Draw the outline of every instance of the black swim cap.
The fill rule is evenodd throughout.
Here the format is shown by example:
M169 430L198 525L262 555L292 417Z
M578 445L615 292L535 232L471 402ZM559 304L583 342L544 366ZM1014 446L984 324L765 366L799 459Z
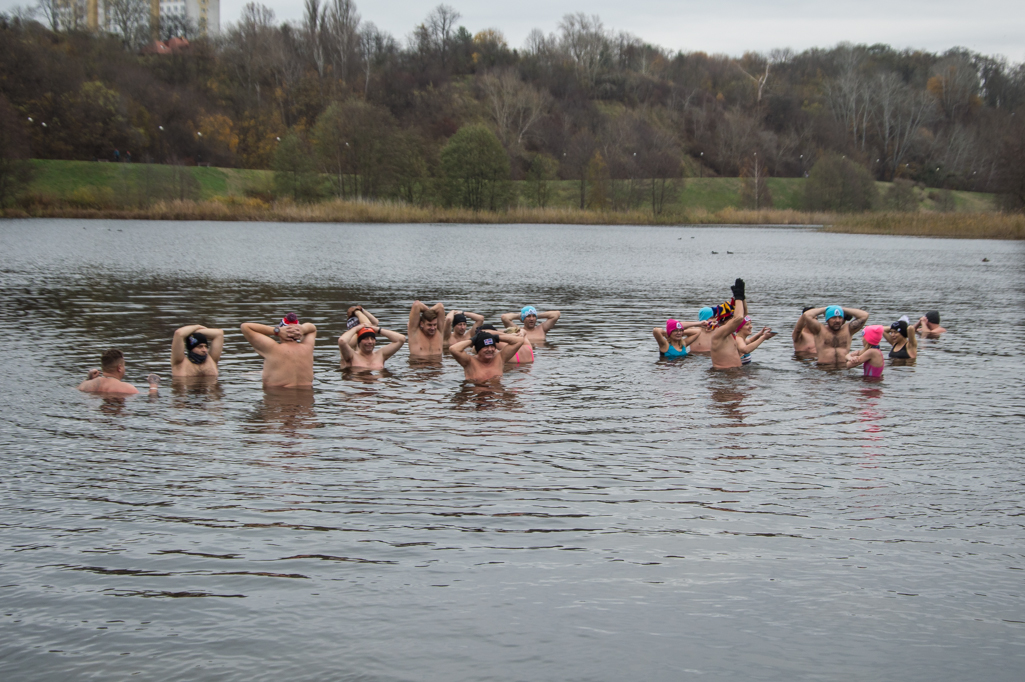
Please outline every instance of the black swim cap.
M925 314L927 321L933 324L940 324L940 315L938 311L930 311Z
M493 324L487 323L489 324L482 324L480 328L480 330L484 330L497 331Z
M479 333L474 337L473 344L475 351L479 352L486 346L496 346L498 339L497 335L486 333Z
M453 322L452 320L453 325L463 323L467 323L467 319L465 315L461 313L453 315Z
M902 335L906 338L908 337L908 324L904 320L900 320L892 324L890 329L895 329Z
M197 331L188 336L185 341L188 350L192 350L199 345L204 344L210 345L206 336L206 335Z

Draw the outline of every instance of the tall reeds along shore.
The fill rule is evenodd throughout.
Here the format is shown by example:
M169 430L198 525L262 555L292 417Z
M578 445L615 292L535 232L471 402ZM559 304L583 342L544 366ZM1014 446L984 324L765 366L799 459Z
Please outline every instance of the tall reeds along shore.
M715 212L702 209L669 212L656 216L644 210L613 212L559 208L516 208L499 212L411 205L395 202L331 201L313 204L299 204L282 201L270 203L251 198L219 197L209 201L160 201L146 207L98 209L57 206L34 206L27 209L8 209L2 213L7 218L32 217L114 219L368 223L569 224L594 225L719 225L812 226L831 232L960 238L1025 239L1025 215L998 213L875 212L854 214L838 214L775 209L751 210L728 208Z

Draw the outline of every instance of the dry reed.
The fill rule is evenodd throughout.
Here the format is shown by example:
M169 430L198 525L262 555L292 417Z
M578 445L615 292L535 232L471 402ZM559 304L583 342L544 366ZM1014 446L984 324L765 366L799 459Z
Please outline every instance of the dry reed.
M603 225L806 225L833 232L964 238L1025 239L1025 216L1018 214L984 213L871 213L842 215L777 209L755 211L729 208L714 212L698 209L653 216L649 211L607 212L561 208L515 208L505 212L476 212L467 209L413 206L395 202L330 201L316 204L297 204L281 201L269 204L255 199L220 198L210 201L164 201L143 208L95 209L48 205L30 206L26 209L9 209L2 214L8 217L38 217L171 220L370 223L568 224Z

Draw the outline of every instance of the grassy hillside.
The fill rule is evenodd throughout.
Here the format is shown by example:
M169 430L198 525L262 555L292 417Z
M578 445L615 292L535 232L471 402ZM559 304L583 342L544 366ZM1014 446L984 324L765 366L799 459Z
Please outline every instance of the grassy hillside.
M128 201L125 197L155 194L165 182L170 167L123 163L119 164L78 161L37 160L33 162L37 173L28 192L43 205L69 204L101 208L139 202ZM185 167L178 170L194 179L199 201L230 197L242 197L249 191L257 190L266 193L272 186L273 172L267 171L200 167ZM740 206L742 182L739 178L688 178L678 196L666 206L667 213L702 211L713 213ZM967 192L949 192L946 198L937 190L914 188L920 209L937 212L945 200L957 212L984 212L993 210L992 195ZM769 178L767 182L775 209L801 210L805 179L801 178ZM555 181L550 208L573 209L579 207L579 181ZM520 208L528 207L526 182L516 182ZM641 211L648 209L647 195L642 193ZM889 183L878 183L881 196L886 193Z

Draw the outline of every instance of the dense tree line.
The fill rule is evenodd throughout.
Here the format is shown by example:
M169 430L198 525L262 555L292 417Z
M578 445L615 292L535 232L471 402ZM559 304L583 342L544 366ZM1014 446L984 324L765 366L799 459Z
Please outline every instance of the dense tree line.
M580 205L614 210L646 204L659 213L681 176L743 176L749 203L771 206L765 176L803 176L825 158L836 178L899 180L940 188L1003 192L1012 208L1023 205L1025 180L1025 65L956 48L941 54L844 43L832 48L729 56L669 51L605 27L597 16L566 15L553 35L534 30L520 49L511 48L498 30L467 31L454 8L440 4L401 41L362 21L353 0L306 0L303 20L279 24L270 9L252 2L222 36L207 40L188 25L160 27L159 34L191 37L189 48L165 55L142 51L152 35L140 0L111 0L108 29L95 36L84 31L80 17L57 14L55 0L43 0L38 22L24 9L0 17L0 99L23 122L10 147L40 158L85 159L110 158L114 149L130 150L135 159L257 168L291 167L290 193L305 194L303 174L318 172L333 177L332 192L347 198L399 197L411 202L444 201L491 208L509 199L508 179L526 179L530 201L544 206L552 178L577 181ZM480 159L481 168L451 173L465 161L461 154ZM855 174L837 159L864 170Z

